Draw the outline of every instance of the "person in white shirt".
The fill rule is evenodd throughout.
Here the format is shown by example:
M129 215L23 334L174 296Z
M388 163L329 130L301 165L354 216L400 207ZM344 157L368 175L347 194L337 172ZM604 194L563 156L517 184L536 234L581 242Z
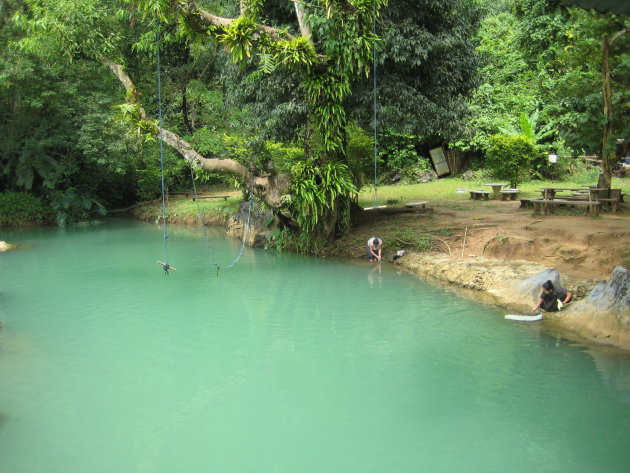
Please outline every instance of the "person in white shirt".
M381 257L382 251L383 241L377 237L373 237L368 240L367 245L367 254L370 261L381 261Z

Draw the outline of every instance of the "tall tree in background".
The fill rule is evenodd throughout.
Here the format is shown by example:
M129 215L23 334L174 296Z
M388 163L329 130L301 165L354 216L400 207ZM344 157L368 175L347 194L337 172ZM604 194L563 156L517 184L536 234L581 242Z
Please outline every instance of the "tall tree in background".
M599 97L599 107L592 109L584 108L581 123L586 119L593 124L590 131L593 139L584 147L599 155L602 161L602 170L598 182L599 187L611 188L612 168L615 160L614 145L618 138L626 138L630 128L628 124L628 107L624 105L630 97L629 91L628 42L623 40L630 27L628 18L609 13L605 14L573 8L559 8L555 2L539 0L517 0L516 13L521 20L520 35L522 48L538 61L539 65L552 70L550 77L555 79L565 75L581 74L587 68L590 72L589 97L594 91ZM621 112L616 116L612 113L613 107ZM611 54L612 45L618 46L615 53ZM572 64L573 70L566 68L567 64Z
M377 44L377 112L379 127L418 137L418 144L433 146L455 140L463 134L469 112L467 102L468 96L477 84L478 70L480 63L475 40L482 13L476 1L466 0L441 1L437 0L391 0L382 12L382 19L376 27L381 40ZM355 94L351 98L354 115L366 129L371 128L373 88L371 77L357 85Z
M602 110L602 37L622 31L627 20L622 17L574 8L566 8L548 0L506 0L502 2L487 2L488 13L480 30L481 43L480 50L488 61L482 71L482 84L475 93L471 106L475 113L470 125L476 130L472 140L464 140L458 144L465 149L483 150L487 145L488 136L510 128L518 128L519 115L538 116L538 125L551 130L540 144L560 154L602 154L602 131L608 122L612 133L607 141L609 151L613 142L629 133L628 107L624 106L630 97L630 76L627 35L618 39L614 53L610 57L612 90L611 107L618 112L608 120Z
M598 187L603 188L610 189L611 185L613 164L616 159L615 149L616 137L611 143L611 138L613 134L614 115L612 101L613 94L612 87L612 74L610 62L611 58L610 52L614 44L630 32L630 20L628 20L623 29L614 33L611 37L607 34L604 34L602 40L602 62L603 104L604 124L602 136L602 146L601 150L602 170L598 182ZM626 118L630 115L626 113ZM626 109L630 108L626 105ZM624 138L628 139L626 135Z

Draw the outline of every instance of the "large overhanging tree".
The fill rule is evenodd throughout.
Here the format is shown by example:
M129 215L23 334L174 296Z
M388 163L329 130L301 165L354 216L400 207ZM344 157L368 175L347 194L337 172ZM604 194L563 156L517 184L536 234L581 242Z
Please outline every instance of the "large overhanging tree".
M295 12L294 27L264 23L265 7L263 0L241 1L239 16L221 17L216 3L187 0L24 0L23 6L14 17L27 33L22 43L23 49L45 56L65 57L71 60L86 59L98 61L110 70L126 89L126 103L121 109L140 135L150 135L173 147L183 158L208 170L219 170L238 175L245 184L254 183L256 193L273 208L279 208L288 199L280 199L290 187L292 193L289 205L302 228L327 239L347 221L350 197L355 190L344 162L346 116L343 103L350 93L350 85L358 76L369 73L374 36L372 32L374 16L384 4L384 0L315 0L308 3L293 1ZM133 60L130 44L145 46L158 30L179 41L202 43L211 39L223 45L235 61L254 63L266 74L281 68L289 68L299 73L308 112L305 147L308 151L308 161L292 176L269 173L261 175L235 160L204 157L174 131L159 128L156 117L148 117L141 101L142 96L128 71ZM130 24L141 20L145 23L145 34L133 39L125 38Z

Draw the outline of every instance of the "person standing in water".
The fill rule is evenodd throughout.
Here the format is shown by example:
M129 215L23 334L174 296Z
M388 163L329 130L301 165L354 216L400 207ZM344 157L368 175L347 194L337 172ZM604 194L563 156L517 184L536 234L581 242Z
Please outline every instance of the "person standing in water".
M531 313L533 313L539 310L550 312L554 312L562 309L565 304L569 303L572 299L573 294L562 287L558 285L554 286L552 282L549 280L542 284L543 291L540 296L539 300L535 307L532 308Z
M383 241L377 237L373 237L368 240L367 245L367 254L370 261L381 261L381 257L382 251Z

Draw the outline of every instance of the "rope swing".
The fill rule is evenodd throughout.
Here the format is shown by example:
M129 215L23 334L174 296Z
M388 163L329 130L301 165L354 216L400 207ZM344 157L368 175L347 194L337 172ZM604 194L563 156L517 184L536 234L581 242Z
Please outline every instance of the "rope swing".
M157 83L158 105L159 147L160 160L161 178L162 214L163 241L164 243L164 262L160 261L157 261L163 268L165 275L169 275L170 270L176 270L168 262L168 248L167 241L169 237L166 224L166 201L165 178L164 167L163 132L162 105L160 59L160 37L159 30L156 34L157 68Z
M374 205L373 203L374 208L378 208L378 176L377 139L378 135L377 114L377 65L376 42L377 44L376 35L376 0L374 0L373 5L373 118L374 140Z
M161 172L162 216L162 223L164 247L164 261L156 261L161 265L165 275L169 275L170 270L176 271L176 269L168 263L168 247L167 243L169 236L167 232L166 188L165 183L163 138L163 127L162 104L161 81L160 50L160 36L159 31L156 34L157 80L158 110L160 168ZM243 254L245 243L249 234L252 209L253 209L254 187L254 177L252 176L250 187L250 199L248 203L248 211L246 225L240 250L237 256L229 265L223 266L218 263L215 257L210 244L210 240L207 234L204 222L195 180L193 162L189 163L193 191L197 209L197 215L200 222L203 234L210 250L212 261L217 270L216 272L217 276L220 269L228 269L237 264Z
M218 277L219 270L231 268L236 265L242 256L247 238L249 234L251 215L253 207L253 197L254 199L253 186L254 181L253 174L250 186L250 198L248 202L248 211L246 223L240 250L237 256L229 265L223 266L218 263L209 238L207 234L205 224L203 218L203 212L199 203L200 200L198 196L195 180L192 162L190 167L192 187L197 209L197 214L205 241L208 247L212 262L216 269L216 274Z

